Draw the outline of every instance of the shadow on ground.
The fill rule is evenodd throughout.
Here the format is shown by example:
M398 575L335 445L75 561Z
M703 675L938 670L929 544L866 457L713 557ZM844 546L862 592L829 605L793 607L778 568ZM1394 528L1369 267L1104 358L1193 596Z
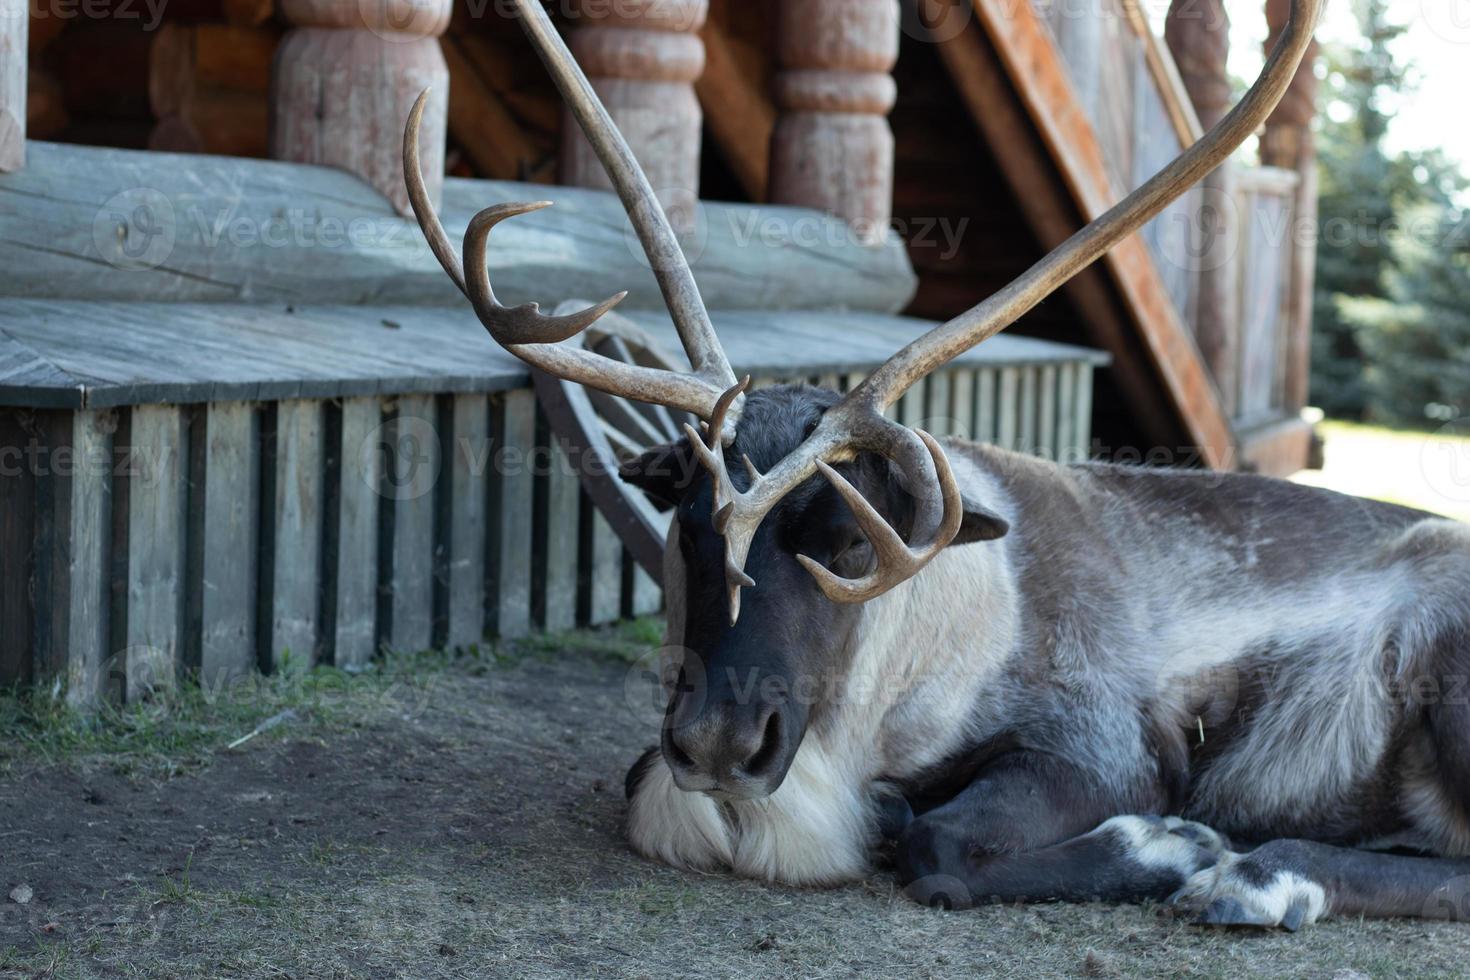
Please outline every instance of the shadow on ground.
M917 908L902 898L884 872L841 890L810 892L661 869L630 854L622 837L624 770L654 735L646 704L635 710L624 695L628 665L584 656L555 656L467 671L451 664L405 696L374 690L344 723L319 724L307 708L299 720L175 775L118 771L104 759L13 757L0 787L0 887L28 886L34 894L24 905L0 896L0 976L279 977L1001 976L1296 977L1463 976L1470 959L1470 927L1416 923L1329 923L1295 936L1203 932L1139 908L1034 906L949 914Z

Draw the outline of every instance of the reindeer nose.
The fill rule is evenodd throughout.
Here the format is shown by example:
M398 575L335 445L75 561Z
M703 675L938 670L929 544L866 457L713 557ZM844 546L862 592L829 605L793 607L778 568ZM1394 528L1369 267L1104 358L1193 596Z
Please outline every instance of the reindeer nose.
M742 705L729 700L706 705L692 717L681 717L682 703L675 703L663 731L662 750L679 788L688 791L718 792L734 798L750 798L767 795L773 790L772 779L781 775L787 726L781 705L771 703Z

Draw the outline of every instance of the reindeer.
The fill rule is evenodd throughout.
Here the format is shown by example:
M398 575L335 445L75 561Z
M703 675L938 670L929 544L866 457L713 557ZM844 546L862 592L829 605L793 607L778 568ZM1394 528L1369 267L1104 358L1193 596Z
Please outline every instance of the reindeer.
M516 0L522 23L610 175L650 258L693 370L688 375L611 361L565 342L607 313L622 296L564 317L498 304L486 273L486 241L496 223L546 204L492 206L469 222L461 262L431 207L418 168L419 99L407 126L403 158L410 198L429 245L494 339L536 368L600 390L693 414L705 425L625 463L621 475L674 512L664 561L671 689L661 740L627 774L628 835L638 853L686 869L719 869L790 885L833 885L868 874L877 855L889 853L908 896L949 909L986 901L1167 900L1204 923L1294 929L1328 915L1464 917L1470 877L1470 527L1415 511L1248 475L1052 463L900 426L882 413L923 376L1004 328L1225 160L1280 99L1310 39L1322 0L1295 0L1289 24L1256 83L1230 115L1168 167L991 298L907 345L846 396L806 386L752 391L732 373L675 236L629 149L539 5Z

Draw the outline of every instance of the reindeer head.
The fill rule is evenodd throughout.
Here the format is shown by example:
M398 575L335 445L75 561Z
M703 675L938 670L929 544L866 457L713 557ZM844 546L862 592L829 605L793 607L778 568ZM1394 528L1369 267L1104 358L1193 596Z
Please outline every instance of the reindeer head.
M737 797L764 796L779 787L809 725L808 706L789 696L797 677L832 656L853 618L847 611L912 578L952 542L998 537L1005 522L964 498L941 447L931 436L887 419L882 413L923 377L1008 326L1225 161L1280 101L1311 38L1323 0L1294 0L1290 21L1255 85L1216 127L1155 176L986 301L907 345L848 394L747 395L749 380L737 381L717 338L682 250L645 176L607 112L538 3L515 0L524 27L609 175L649 257L693 371L685 374L618 362L564 343L616 306L623 293L572 316L546 317L534 303L512 309L499 305L489 282L485 258L489 233L501 221L548 204L508 204L485 209L468 224L461 262L432 208L419 171L418 128L425 101L421 95L410 116L404 141L404 165L409 197L429 245L494 339L525 361L554 375L610 393L688 412L703 420L704 429L626 469L625 475L678 508L679 553L685 565L683 638L707 674L697 703L675 691L662 751L683 788ZM701 466L704 478L671 488L651 474L656 455L682 453ZM711 672L777 682L753 685L745 695L707 684ZM753 593L742 618L742 591Z

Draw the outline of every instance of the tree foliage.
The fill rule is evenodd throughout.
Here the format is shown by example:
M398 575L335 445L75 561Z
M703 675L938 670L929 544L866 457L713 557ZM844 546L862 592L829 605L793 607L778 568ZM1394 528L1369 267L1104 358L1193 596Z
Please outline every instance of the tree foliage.
M1312 400L1332 414L1416 425L1451 408L1470 411L1470 385L1466 385L1467 318L1459 309L1470 296L1470 243L1465 243L1466 219L1454 200L1467 185L1454 167L1438 152L1389 154L1384 147L1394 100L1411 89L1407 67L1394 59L1390 45L1405 29L1386 18L1386 0L1356 0L1355 9L1363 37L1358 44L1327 49L1326 112L1319 137L1320 218L1313 339Z

